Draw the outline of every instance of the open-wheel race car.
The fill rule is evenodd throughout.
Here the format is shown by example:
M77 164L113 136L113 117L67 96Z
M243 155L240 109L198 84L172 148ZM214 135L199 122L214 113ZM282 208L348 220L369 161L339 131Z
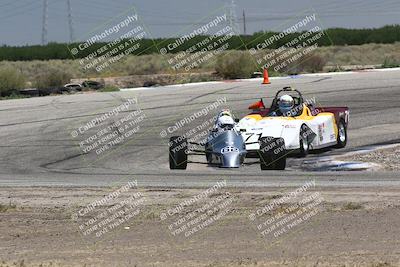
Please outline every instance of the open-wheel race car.
M259 158L261 170L284 170L286 166L286 159L288 155L294 154L304 157L312 150L329 147L344 148L347 143L347 128L349 120L349 111L347 107L316 107L312 101L305 101L300 91L288 87L278 91L270 107L266 108L263 99L253 104L248 108L253 111L239 121L235 120L229 111L223 111L218 115L216 123L205 141L201 143L190 142L181 136L170 137L169 154L170 169L186 169L189 155L193 153L206 155L207 164L226 168L238 168L243 164L246 158ZM202 149L190 149L190 145L201 146Z
M300 92L290 87L286 87L277 92L270 107L266 109L263 99L253 104L249 108L252 112L240 120L237 126L244 138L248 157L260 157L262 169L284 169L286 164L286 157L290 154L296 154L303 157L307 155L310 151L329 147L342 148L346 146L347 142L347 130L349 119L349 109L346 107L315 107L315 101L305 101Z
M246 156L245 143L242 134L236 127L238 120L235 119L229 110L222 110L219 114L213 127L210 131L206 139L199 143L193 142L189 142L184 136L174 136L170 138L169 147L169 161L170 169L186 169L188 160L188 155L197 154L195 155L201 154L205 155L208 164L214 166L225 168L238 168L243 164Z

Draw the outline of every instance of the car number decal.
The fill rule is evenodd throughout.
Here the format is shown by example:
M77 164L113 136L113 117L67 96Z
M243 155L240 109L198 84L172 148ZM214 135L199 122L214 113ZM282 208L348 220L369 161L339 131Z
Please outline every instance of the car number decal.
M251 143L258 143L258 142L262 135L262 133L257 134L255 133L247 133L248 137L246 138L245 143L250 143L250 139L254 136L255 138L256 136L256 140L254 142L254 139Z

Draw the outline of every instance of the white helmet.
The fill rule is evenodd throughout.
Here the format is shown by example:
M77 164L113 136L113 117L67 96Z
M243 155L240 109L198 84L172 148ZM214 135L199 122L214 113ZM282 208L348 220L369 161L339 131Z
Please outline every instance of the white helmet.
M289 95L284 95L280 97L279 104L279 109L283 115L287 115L290 112L294 105L294 101L292 97Z
M234 128L235 122L231 113L229 110L225 110L221 111L216 122L217 129L218 128L222 130L229 130Z
M235 122L233 118L229 116L223 116L218 118L217 123L218 128L225 130L228 130L233 129Z
M218 115L218 117L227 116L233 117L233 115L229 109L225 109L221 111Z

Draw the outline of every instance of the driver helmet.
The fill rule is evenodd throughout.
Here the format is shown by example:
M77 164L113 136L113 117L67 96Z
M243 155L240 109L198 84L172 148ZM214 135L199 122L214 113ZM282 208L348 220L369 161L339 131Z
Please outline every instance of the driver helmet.
M233 118L232 113L228 110L222 110L218 116L218 118L216 124L217 128L221 130L230 130L234 128L235 122Z
M284 116L287 116L290 112L294 105L294 101L293 98L289 95L284 95L280 97L279 104L279 109Z
M225 109L223 110L219 113L218 117L227 116L233 117L233 115L229 109Z

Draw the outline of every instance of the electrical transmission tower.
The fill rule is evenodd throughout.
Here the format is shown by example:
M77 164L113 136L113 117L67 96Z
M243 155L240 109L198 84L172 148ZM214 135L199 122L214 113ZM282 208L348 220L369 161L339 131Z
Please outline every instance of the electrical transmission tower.
M228 24L232 29L234 33L239 34L239 28L237 16L236 11L236 5L234 0L231 0L231 1L227 6L228 19L227 20Z
M243 34L246 35L247 34L246 19L245 10L243 10Z
M67 0L68 12L69 29L70 33L70 42L71 44L74 40L74 35L73 22L72 13L71 0Z
M43 11L42 30L42 45L46 45L48 41L47 39L48 29L48 0L43 0ZM74 33L74 27L73 22L72 11L71 0L67 0L68 16L69 28L69 32L70 34L69 39L71 43L75 40Z
M48 0L43 0L43 13L42 30L42 45L46 45L47 43L47 36L48 18Z

